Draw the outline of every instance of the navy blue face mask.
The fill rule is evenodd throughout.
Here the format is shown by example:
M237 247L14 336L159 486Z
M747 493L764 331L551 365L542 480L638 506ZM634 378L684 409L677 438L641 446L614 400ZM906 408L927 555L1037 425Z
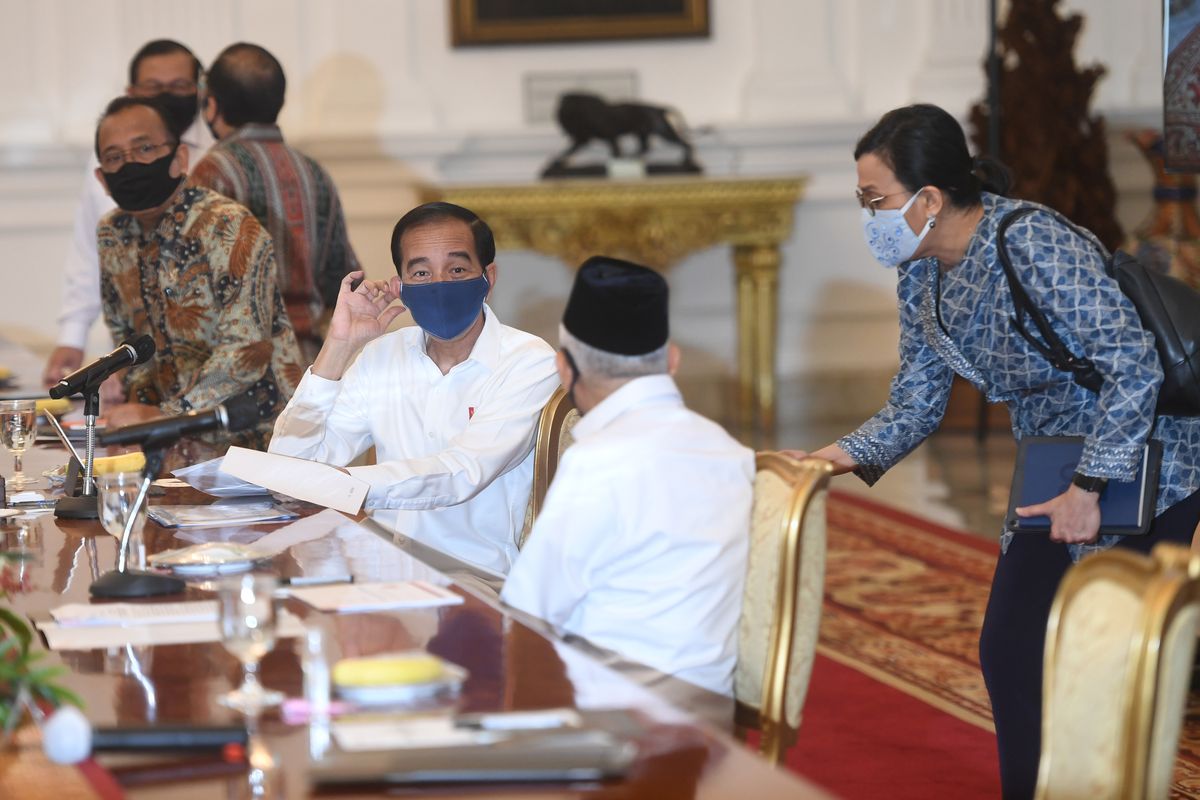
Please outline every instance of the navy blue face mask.
M441 340L452 340L464 333L476 319L490 288L486 276L482 275L476 279L415 284L401 284L401 302L408 308L414 320L424 331Z

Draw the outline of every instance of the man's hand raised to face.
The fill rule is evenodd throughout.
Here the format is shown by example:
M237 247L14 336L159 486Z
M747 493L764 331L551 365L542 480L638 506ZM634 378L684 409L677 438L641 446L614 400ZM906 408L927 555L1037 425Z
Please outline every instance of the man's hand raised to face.
M404 306L391 304L399 299L400 280L397 276L389 281L372 281L363 279L364 271L354 271L343 278L324 344L312 367L313 373L330 380L339 380L352 359L365 344L385 333L392 322L406 310Z

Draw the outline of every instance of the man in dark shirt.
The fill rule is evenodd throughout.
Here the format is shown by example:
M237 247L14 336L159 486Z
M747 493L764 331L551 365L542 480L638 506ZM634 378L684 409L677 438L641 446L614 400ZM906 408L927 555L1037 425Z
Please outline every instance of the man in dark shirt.
M275 121L284 103L286 80L280 63L266 50L254 44L240 43L226 47L209 69L202 115L219 142L191 172L190 184L210 188L245 205L273 237L280 287L287 311L306 362L311 362L320 348L328 313L335 304L341 278L360 268L347 237L345 221L336 187L320 164L287 145Z

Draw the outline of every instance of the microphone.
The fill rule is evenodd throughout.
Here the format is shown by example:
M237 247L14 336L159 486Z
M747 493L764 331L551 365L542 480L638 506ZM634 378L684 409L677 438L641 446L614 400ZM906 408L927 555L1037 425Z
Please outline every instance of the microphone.
M64 377L59 383L49 389L48 395L54 399L68 397L98 386L101 382L119 369L144 363L153 356L156 346L153 338L147 334L129 337L110 353Z
M100 435L99 440L102 445L118 445L141 444L151 440L172 441L181 437L218 428L227 432L237 432L254 426L260 420L257 402L247 393L229 399L213 408L202 411L192 411L178 416L166 416L105 432Z
M243 725L219 726L160 725L104 727L93 728L85 716L74 706L63 706L54 712L42 725L43 749L50 761L61 764L74 764L85 759L95 751L120 751L221 750L231 744L245 746L248 741L248 729Z

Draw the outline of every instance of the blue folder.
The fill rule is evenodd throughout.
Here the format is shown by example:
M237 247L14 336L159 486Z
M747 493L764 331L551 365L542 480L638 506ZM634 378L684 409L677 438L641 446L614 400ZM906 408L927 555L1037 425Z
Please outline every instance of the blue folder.
M1017 516L1015 509L1044 502L1066 491L1080 459L1085 441L1083 437L1049 436L1030 436L1020 439L1006 522L1007 530L1019 532L1046 532L1050 530L1050 519L1046 516L1023 518ZM1100 498L1101 534L1141 535L1147 532L1153 519L1162 454L1162 443L1151 439L1146 445L1137 476L1132 482L1109 481Z

